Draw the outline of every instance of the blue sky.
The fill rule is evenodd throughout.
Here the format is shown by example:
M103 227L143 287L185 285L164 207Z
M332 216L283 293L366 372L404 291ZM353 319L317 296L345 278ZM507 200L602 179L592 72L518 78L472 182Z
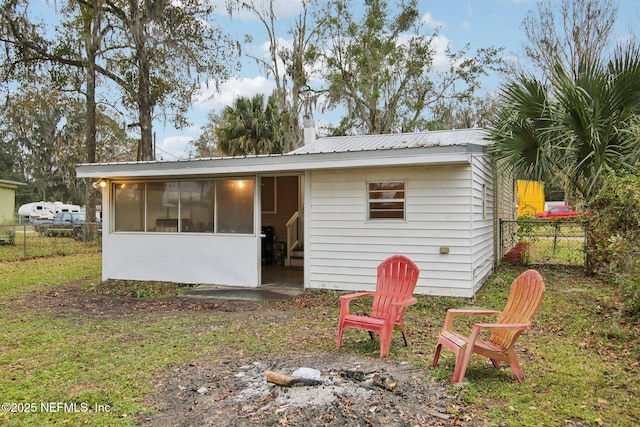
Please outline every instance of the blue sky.
M423 21L428 25L441 27L438 45L444 47L449 43L453 51L459 51L469 42L472 51L482 47L504 47L504 54L512 59L523 58L522 49L524 38L521 24L527 13L536 8L536 0L419 0L418 4ZM250 59L245 59L243 68L233 80L223 83L218 93L206 88L201 98L192 108L190 118L195 125L187 129L177 130L162 122L153 123L157 137L158 159L173 160L186 157L187 144L201 133L200 128L206 121L209 110L219 110L232 102L238 96L251 96L257 93L269 93L274 86ZM210 0L220 11L218 24L223 25L230 34L240 40L244 40L244 34L249 33L253 36L253 44L242 48L260 54L267 39L264 29L261 23L247 13L235 13L231 19L226 15L225 0ZM618 20L613 39L626 39L633 33L640 33L640 0L619 0ZM287 30L291 22L301 10L300 0L272 0L279 17L278 24L281 31L279 37L288 38ZM494 91L500 83L498 76L490 76L484 80L484 90ZM318 127L332 120L331 115L324 116L317 114L314 118ZM392 0L388 0L389 4L397 3Z

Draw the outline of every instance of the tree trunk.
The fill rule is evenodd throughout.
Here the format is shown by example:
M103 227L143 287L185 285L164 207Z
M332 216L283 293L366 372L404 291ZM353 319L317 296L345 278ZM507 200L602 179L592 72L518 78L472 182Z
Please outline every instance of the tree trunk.
M85 47L87 55L86 80L86 116L85 131L86 159L87 163L96 163L96 102L95 98L96 90L96 54L100 41L99 33L101 28L99 11L94 10L90 20L85 27ZM96 221L96 191L93 187L92 179L88 178L85 181L85 222L92 223ZM88 229L94 229L90 227L84 230L83 236L85 241L93 241L96 236L92 233L87 232Z
M138 160L143 161L150 161L155 159L153 147L152 128L152 114L154 103L151 97L151 90L150 69L149 52L145 43L148 38L145 28L149 17L139 13L139 4L138 0L132 0L131 5L131 19L130 28L132 37L135 47L135 53L138 70L137 78L138 80L138 86L136 95L138 106L138 115L139 119L138 123L141 133L138 150ZM151 11L147 10L150 15Z
M145 161L155 160L155 156L153 144L152 123L152 112L153 108L150 93L150 78L148 61L141 58L140 65L139 88L138 96L139 110L139 121L141 133L140 148L140 160Z

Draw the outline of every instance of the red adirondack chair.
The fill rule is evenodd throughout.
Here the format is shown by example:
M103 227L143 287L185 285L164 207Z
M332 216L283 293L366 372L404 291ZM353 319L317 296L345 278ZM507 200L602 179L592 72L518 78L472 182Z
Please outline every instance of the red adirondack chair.
M419 269L409 258L401 255L394 255L383 261L377 268L377 283L375 292L362 292L346 295L340 297L341 307L340 316L338 325L337 348L340 348L343 332L346 327L368 331L373 340L375 332L380 336L380 358L388 355L393 330L401 330L405 345L408 345L406 334L406 327L403 320L403 316L408 306L416 303L418 299L411 297L418 279ZM360 313L350 314L350 302L356 298L373 297L372 315L364 315Z
M531 321L541 305L545 290L545 286L541 275L535 270L529 269L514 280L504 311L464 309L449 309L446 315L443 329L437 341L433 365L437 366L442 345L455 353L456 363L453 378L453 383L458 383L463 381L471 355L476 353L490 358L495 368L500 369L500 361L508 362L519 382L523 381L522 371L516 356L513 346L520 335L531 326ZM453 331L453 324L456 317L467 315L493 315L497 317L496 323L477 323L473 325L471 333L469 337ZM490 330L491 334L488 341L479 339L481 330Z

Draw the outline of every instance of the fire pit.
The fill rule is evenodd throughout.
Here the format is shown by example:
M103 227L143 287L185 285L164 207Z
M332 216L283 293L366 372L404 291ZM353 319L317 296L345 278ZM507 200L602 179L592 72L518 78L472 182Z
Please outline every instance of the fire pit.
M176 368L158 383L150 403L159 411L155 415L142 417L139 422L145 426L215 425L219 426L256 425L360 425L405 426L452 425L463 422L467 425L483 425L482 420L474 418L457 402L462 389L445 387L433 380L428 371L405 363L385 361L341 353L318 356L314 355L302 356L295 359L251 360L240 358L218 361L200 361ZM309 368L320 372L320 376L310 385L295 381L288 386L267 381L267 374L271 372L286 378L301 378L292 374L300 368Z

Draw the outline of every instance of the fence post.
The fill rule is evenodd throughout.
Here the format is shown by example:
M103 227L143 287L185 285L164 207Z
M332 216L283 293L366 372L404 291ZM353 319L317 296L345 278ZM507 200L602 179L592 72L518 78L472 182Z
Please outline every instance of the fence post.
M498 264L499 265L502 259L503 246L503 219L499 217L498 238L498 255L496 264Z
M25 260L27 257L27 247L26 228L26 222L23 222L23 256Z

